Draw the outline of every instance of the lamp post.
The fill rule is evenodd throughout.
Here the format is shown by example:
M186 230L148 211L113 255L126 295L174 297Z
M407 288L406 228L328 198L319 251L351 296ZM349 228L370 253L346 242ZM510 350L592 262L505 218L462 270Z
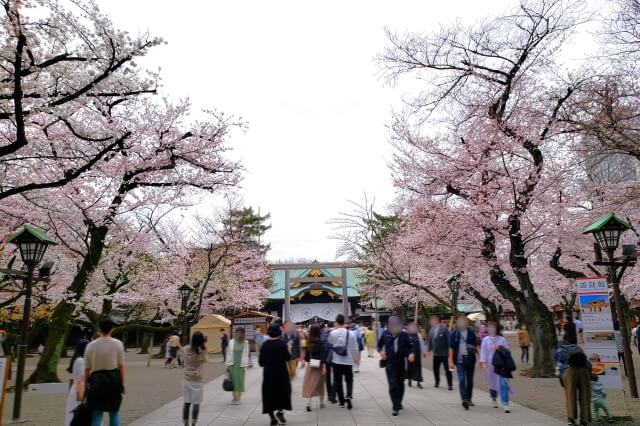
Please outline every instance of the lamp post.
M619 286L621 278L627 267L635 264L635 255L623 254L622 258L615 258L615 252L618 247L621 234L627 230L632 229L631 225L622 219L618 218L614 213L608 213L598 219L584 230L583 234L592 234L596 241L595 247L596 259L595 265L602 265L608 267L608 280L611 286L616 309L616 315L620 330L622 341L624 360L627 367L627 375L629 382L630 393L633 398L638 398L638 392L632 355L622 304L622 299ZM600 250L604 250L608 256L606 261L601 260L601 254Z
M187 334L188 324L187 311L186 313L187 308L187 304L190 296L193 290L190 286L186 284L182 284L178 289L180 293L181 297L181 309L183 314L182 333L183 344L186 344L188 341Z
M18 360L15 385L15 389L13 413L13 420L20 419L22 392L23 394L24 373L28 340L28 336L30 319L32 286L34 271L36 267L41 261L48 246L58 244L52 240L40 229L31 225L27 224L8 241L18 246L22 262L27 267L27 271L26 275L21 275L23 278L23 289L24 299L23 315L21 323L21 330L20 341L18 347Z
M451 296L451 305L452 321L455 321L455 317L457 316L457 305L460 289L460 280L461 274L454 274L446 278L445 282L450 292Z
M380 329L379 322L378 302L377 295L377 283L374 283L374 327L376 339L376 342L378 342L380 337L379 334L379 327Z

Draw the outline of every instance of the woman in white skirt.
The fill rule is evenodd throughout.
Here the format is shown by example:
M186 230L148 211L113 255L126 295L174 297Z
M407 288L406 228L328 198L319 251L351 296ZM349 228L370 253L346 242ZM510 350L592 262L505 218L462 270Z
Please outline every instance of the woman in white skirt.
M183 382L184 390L183 420L184 426L189 426L189 415L190 407L193 406L191 412L191 425L195 426L197 422L199 411L199 407L203 398L203 366L207 361L204 335L200 332L194 332L191 338L190 345L183 347L184 361L184 378Z
M83 376L84 374L84 353L89 341L85 339L81 339L76 345L74 353L67 371L72 374L72 384L69 390L65 414L65 425L70 426L73 416L73 410L79 405L83 398L84 384Z

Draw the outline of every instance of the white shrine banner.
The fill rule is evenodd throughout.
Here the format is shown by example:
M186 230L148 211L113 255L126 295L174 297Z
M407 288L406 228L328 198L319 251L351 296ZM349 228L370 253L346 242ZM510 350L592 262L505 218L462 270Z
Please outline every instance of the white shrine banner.
M335 320L336 315L343 313L343 307L342 303L304 303L302 304L291 304L290 309L290 316L292 321L297 323L298 322L306 321L315 317L329 321Z

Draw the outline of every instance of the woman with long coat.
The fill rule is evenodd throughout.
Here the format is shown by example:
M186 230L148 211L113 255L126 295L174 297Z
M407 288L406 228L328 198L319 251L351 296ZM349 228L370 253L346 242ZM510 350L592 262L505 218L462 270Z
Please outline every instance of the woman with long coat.
M286 344L280 337L282 333L280 325L276 323L270 325L267 332L269 339L263 342L260 351L259 360L259 364L263 369L262 398L263 404L263 414L269 414L272 425L285 424L286 420L284 416L283 410L291 410L291 386L287 364L291 357Z
M482 340L480 354L480 365L484 372L486 382L489 389L494 408L498 407L497 399L499 395L506 413L510 413L509 406L509 393L513 393L508 379L497 374L493 365L493 361L496 350L501 347L509 351L508 343L500 333L497 322L489 321L487 324L488 335Z
M318 396L320 401L320 408L324 408L324 390L325 376L327 372L326 360L327 356L321 337L321 329L319 325L315 324L310 327L305 347L305 356L306 368L303 381L303 398L307 399L306 411L311 412L311 398Z
M417 324L414 322L410 322L407 327L407 332L409 336L409 339L415 355L415 361L407 364L407 377L409 381L408 383L410 387L413 381L417 381L417 387L422 389L423 388L421 384L423 380L422 370L422 366L421 362L423 353L424 341L420 335Z

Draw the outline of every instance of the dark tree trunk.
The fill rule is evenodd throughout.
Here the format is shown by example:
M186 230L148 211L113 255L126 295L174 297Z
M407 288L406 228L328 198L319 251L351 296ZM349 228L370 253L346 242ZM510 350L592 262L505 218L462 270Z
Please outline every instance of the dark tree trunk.
M111 314L113 306L112 298L109 296L103 298L102 305L101 316L107 316Z
M43 354L26 384L33 383L60 382L57 372L58 365L63 348L65 344L69 327L75 308L74 302L80 299L85 291L87 282L101 257L104 246L104 241L108 228L104 226L90 228L91 238L88 251L69 289L73 299L60 301L54 309L49 324L49 330Z
M149 349L152 345L153 337L153 333L151 332L143 332L142 343L140 347L139 354L147 354L149 353Z
M490 273L491 281L503 297L512 303L518 319L527 325L531 337L533 349L533 366L531 370L531 377L545 377L553 375L555 367L553 356L557 341L553 317L551 312L534 291L533 286L526 268L526 258L522 255L523 251L522 240L519 241L519 229L515 233L511 228L510 233L511 247L510 262L518 281L519 288L514 287L500 266L496 255L495 236L492 230L484 229L485 238L483 245L482 255L491 267Z

